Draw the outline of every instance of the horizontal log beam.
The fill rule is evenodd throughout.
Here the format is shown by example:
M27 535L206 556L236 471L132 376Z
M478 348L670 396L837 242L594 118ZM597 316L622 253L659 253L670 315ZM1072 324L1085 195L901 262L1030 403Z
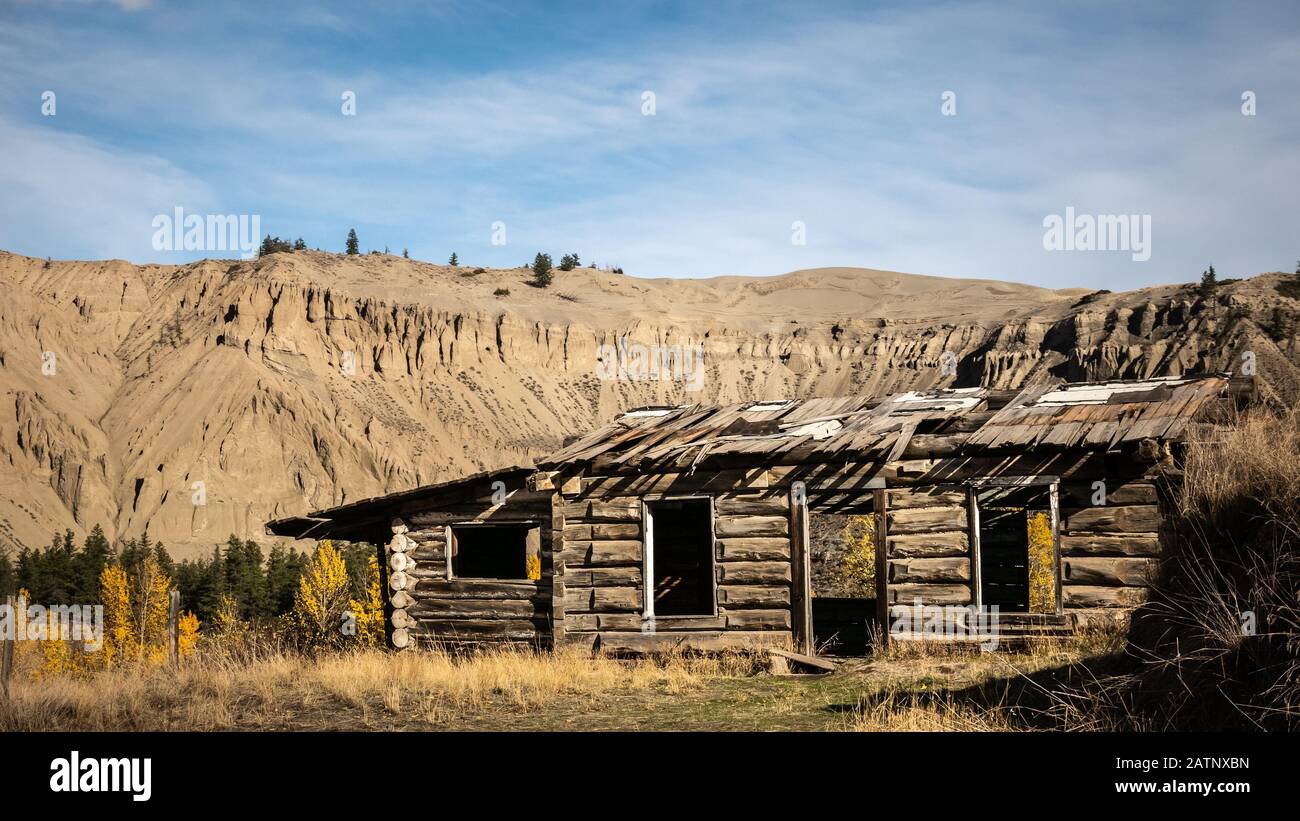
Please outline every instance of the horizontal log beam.
M720 630L726 627L725 618L721 616L656 616L653 622L640 628L649 631L657 632L703 630Z
M1124 558L1093 557L1079 558L1062 559L1062 581L1066 584L1128 586L1138 586L1150 584L1158 568L1159 563L1157 559L1123 557Z
M596 615L598 630L642 630L643 620L640 613L600 613Z
M1162 519L1157 505L1115 506L1109 505L1101 507L1094 507L1065 511L1063 530L1070 532L1143 533L1154 533L1159 531Z
M642 558L642 545L640 541L625 540L588 541L566 541L560 556L567 568L576 568L583 565L592 566L639 563Z
M715 523L715 532L718 537L761 537L788 536L789 530L789 519L785 516L745 516L731 517L719 516Z
M1062 604L1068 608L1101 608L1136 607L1144 603L1149 598L1149 589L1144 587L1117 587L1074 585L1062 585Z
M783 491L771 494L729 494L716 497L714 503L717 515L735 516L746 515L764 515L775 516L788 514L789 506L788 494Z
M791 566L789 562L730 562L717 565L717 570L719 583L728 584L760 584L791 583Z
M888 603L893 604L911 604L918 599L922 605L964 605L972 602L971 588L967 585L949 584L923 584L906 583L902 584L888 584Z
M791 545L788 537L765 537L761 538L725 538L717 540L718 553L721 561L754 561L789 560L791 555Z
M722 631L674 632L661 633L611 632L596 633L592 638L600 649L616 653L640 653L663 652L675 650L693 650L707 652L718 652L726 650L760 649L766 647L775 647L789 650L792 645L791 633L785 631L771 630L755 631ZM577 641L581 641L581 637L573 637Z
M494 637L499 639L530 640L537 638L543 630L549 632L549 626L542 621L524 620L482 620L460 619L417 619L418 631L430 636L471 638L486 637Z
M791 615L788 610L780 609L770 609L766 610L746 610L739 611L723 610L727 629L732 630L749 630L756 629L791 630Z
M413 531L406 534L409 540L421 545L426 544L433 544L440 545L445 543L445 526L439 525L434 527Z
M969 537L965 531L950 531L930 534L892 535L887 536L887 556L892 559L952 557L969 554Z
M1153 505L1158 503L1158 491L1153 483L1135 482L1121 483L1102 480L1097 480L1101 486L1095 487L1093 482L1079 482L1061 483L1060 488L1060 497L1062 508L1082 508L1106 505ZM1093 499L1105 499L1099 502Z
M601 540L638 539L641 534L640 522L629 523L566 524L563 532L565 540L583 541Z
M640 589L628 587L574 587L566 584L564 600L566 615L571 612L601 612L640 611L643 605Z
M965 489L946 487L942 488L928 487L924 488L890 489L886 491L888 509L892 511L932 507L953 507L966 506L967 496Z
M949 531L964 531L967 527L967 508L963 506L929 507L888 511L888 533L900 535Z
M752 585L724 585L717 587L717 597L720 605L731 608L778 607L789 607L791 600L791 591L789 586L783 585L766 586Z
M409 610L410 615L420 618L449 619L455 618L472 619L492 619L545 618L549 612L548 603L523 600L511 600L443 599L425 598L417 601Z
M928 584L954 582L968 582L971 578L971 562L969 558L922 558L898 560L889 560L888 565L888 580L890 584L903 583L921 583Z
M1067 557L1092 555L1099 556L1158 556L1161 552L1159 537L1155 535L1141 535L1063 534L1059 537L1062 555Z
M574 501L564 504L563 512L567 524L575 524L599 522L641 522L641 501L635 498L617 498L615 499L594 499Z
M626 566L590 568L566 568L564 575L565 583L577 586L618 586L639 585L641 581L641 567L636 565Z
M419 579L412 594L417 600L428 597L480 599L525 599L535 601L550 601L551 592L546 581L535 581L448 580L444 578L437 579Z

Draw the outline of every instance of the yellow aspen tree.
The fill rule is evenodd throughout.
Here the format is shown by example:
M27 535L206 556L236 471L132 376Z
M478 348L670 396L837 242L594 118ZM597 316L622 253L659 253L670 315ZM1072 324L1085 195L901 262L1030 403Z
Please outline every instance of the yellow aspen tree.
M376 556L370 555L367 565L367 581L366 594L363 600L351 599L348 605L356 620L356 638L358 643L365 646L379 646L383 642L384 628L383 606L379 567Z
M213 615L214 632L225 635L241 631L244 625L239 616L239 609L237 600L229 594L221 594L216 611Z
M24 640L25 636L19 635L13 646L13 661L15 669L22 669L23 663L29 642ZM25 605L30 607L31 597L30 592L25 588L20 588L17 592L15 606Z
M127 574L119 564L113 563L104 567L100 577L101 597L104 604L104 644L102 650L105 668L117 662L136 657L134 622Z
M135 595L132 610L138 643L136 648L139 660L157 663L166 662L169 638L168 621L171 580L159 565L153 553L147 555L141 563L139 576L135 581Z
M192 655L197 645L199 637L200 621L195 613L186 611L180 618L179 623L178 647L180 659Z
M47 637L39 642L43 657L42 665L37 672L37 678L45 678L61 676L75 676L82 672L79 660L81 653L77 652L72 641L64 639L58 632L58 628L51 617Z
M344 616L349 607L350 587L346 564L340 552L334 548L331 541L325 540L319 544L311 560L304 569L294 599L293 618L302 638L311 644L337 644L343 637Z
M1029 597L1029 611L1035 613L1055 613L1057 605L1054 567L1055 557L1054 544L1049 515L1043 512L1030 513L1027 518Z
M849 595L870 597L875 595L875 521L872 515L853 515L847 520L843 532L844 549L840 569L841 581Z
M248 636L247 625L240 619L238 602L232 595L222 593L212 616L210 628L205 638L208 646L219 652L225 653L234 650Z

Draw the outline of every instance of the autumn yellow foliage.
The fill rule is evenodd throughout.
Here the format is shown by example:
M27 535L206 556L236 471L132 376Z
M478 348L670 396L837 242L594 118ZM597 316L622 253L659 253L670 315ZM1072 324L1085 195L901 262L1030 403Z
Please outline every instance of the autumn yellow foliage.
M345 621L350 613L356 615L351 606L350 584L344 558L329 540L324 540L318 546L311 560L304 569L294 599L292 618L303 640L310 645L336 645L342 643Z
M104 606L104 646L102 650L105 666L112 666L119 661L137 658L136 640L129 582L125 571L119 564L110 564L104 568L100 576L101 596Z
M379 568L376 556L370 555L367 566L366 596L362 601L354 598L349 601L349 609L355 619L355 638L361 645L374 647L382 644L384 637L384 620L382 595Z
M120 564L112 563L105 567L100 576L101 597L104 605L104 642L97 666L105 668L132 662L162 664L167 660L170 635L168 626L171 579L158 563L156 557L149 555L142 561L138 575L133 579ZM196 648L199 640L200 621L194 613L186 612L179 615L178 648L181 659L190 656Z
M179 618L178 649L180 658L184 659L192 655L197 646L200 635L200 621L195 613L187 612Z
M57 627L49 633L49 637L38 642L42 654L41 663L35 674L40 679L56 676L70 675L75 676L89 672L92 664L83 649L74 645L73 641L64 639L56 634Z
M1041 512L1030 512L1027 518L1028 544L1029 611L1035 613L1055 613L1057 609L1054 565L1055 561L1055 552L1049 514Z
M846 521L843 532L843 541L844 547L838 573L840 585L848 596L871 597L875 595L875 520L873 515L852 515Z
M151 552L144 559L132 586L131 610L134 621L133 626L136 636L135 648L139 660L159 663L166 662L170 637L168 628L170 579L160 566L155 556Z

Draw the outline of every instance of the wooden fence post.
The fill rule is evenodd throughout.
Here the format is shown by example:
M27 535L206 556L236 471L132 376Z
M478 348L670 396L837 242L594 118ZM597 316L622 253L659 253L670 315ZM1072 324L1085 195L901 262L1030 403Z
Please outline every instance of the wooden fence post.
M6 596L6 604L10 628L14 635L6 634L3 638L3 649L0 653L0 681L5 699L9 699L9 683L12 670L18 620L17 617L16 600L14 596Z
M168 621L169 632L168 655L169 662L173 665L179 664L179 626L180 594L179 590L170 590Z

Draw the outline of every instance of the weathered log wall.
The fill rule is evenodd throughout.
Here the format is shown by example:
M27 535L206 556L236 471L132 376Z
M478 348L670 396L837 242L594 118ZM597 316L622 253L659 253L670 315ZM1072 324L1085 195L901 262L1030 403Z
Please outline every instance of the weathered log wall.
M885 548L884 561L878 564L884 572L884 592L891 619L918 603L922 605L968 605L974 601L972 561L969 532L968 494L965 487L945 485L909 488L892 488L884 491L883 534L878 534L877 543Z
M494 505L491 498L432 510L413 511L393 523L394 539L388 546L391 641L398 648L412 644L512 642L550 646L552 638L551 618L552 532L550 528L551 494L518 490L508 493L503 504ZM539 527L541 578L536 580L468 579L450 578L448 538L451 526L462 523L516 524Z
M788 647L791 641L791 575L790 508L787 491L756 490L708 494L714 505L714 568L716 587L715 613L708 615L643 619L645 607L643 495L600 495L611 488L660 493L673 485L663 477L647 476L630 485L590 481L581 495L561 501L552 527L563 538L556 562L556 595L563 597L556 624L562 628L561 642L620 652L636 652L680 647L710 650L758 645ZM694 477L701 492L745 477Z
M1062 510L1059 528L1063 606L1079 620L1086 619L1100 610L1137 607L1147 600L1150 581L1158 567L1162 551L1160 535L1164 519L1156 485L1150 480L1137 474L1095 486L1091 482L1063 483L1060 487ZM1104 504L1093 504L1104 496Z
M1132 469L1116 478L1063 481L1058 486L1059 513L1057 534L1060 553L1061 607L1077 623L1102 611L1136 607L1146 601L1149 585L1161 558L1163 512L1154 481ZM878 545L884 545L883 587L892 618L917 601L924 605L966 605L975 601L979 582L971 545L971 512L968 491L964 486L939 485L889 489L883 494L888 506L883 517L885 532L878 535Z

